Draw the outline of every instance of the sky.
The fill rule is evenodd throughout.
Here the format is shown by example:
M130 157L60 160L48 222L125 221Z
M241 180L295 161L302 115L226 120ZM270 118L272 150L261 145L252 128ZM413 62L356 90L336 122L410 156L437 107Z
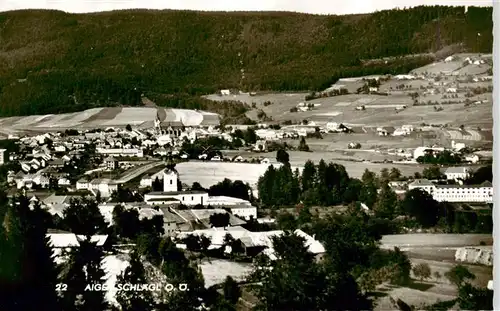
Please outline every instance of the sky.
M231 0L0 0L0 11L5 11L23 9L54 9L74 13L83 13L116 10L136 8L149 9L165 9L219 11L288 11L318 14L335 14L340 15L345 14L366 13L399 7L411 7L421 5L453 5L462 6L466 5L483 6L492 6L493 0Z

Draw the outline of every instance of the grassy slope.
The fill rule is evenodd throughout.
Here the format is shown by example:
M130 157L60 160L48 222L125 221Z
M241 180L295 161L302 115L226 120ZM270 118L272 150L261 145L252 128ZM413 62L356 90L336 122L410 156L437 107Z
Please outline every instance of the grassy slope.
M430 59L399 60L387 65L363 66L361 60L392 56L432 52L443 46L462 42L471 51L491 52L492 34L491 8L470 8L466 16L462 7L419 7L408 10L384 11L367 15L339 16L320 16L290 13L213 13L135 10L88 14L69 14L57 11L16 11L0 13L0 115L66 112L97 106L117 104L138 105L141 94L183 93L196 94L232 87L250 90L303 90L320 89L342 76L387 72L406 71L424 63ZM437 39L438 17L440 26L439 45ZM245 79L241 82L241 69L245 69ZM478 41L477 32L482 32Z

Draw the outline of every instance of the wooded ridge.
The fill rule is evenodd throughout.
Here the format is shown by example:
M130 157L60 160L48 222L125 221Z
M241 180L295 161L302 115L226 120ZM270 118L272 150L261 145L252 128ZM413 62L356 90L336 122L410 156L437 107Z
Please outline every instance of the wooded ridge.
M490 53L492 49L492 8L469 7L466 14L464 7L424 6L415 8L385 11L362 15L330 16L278 12L270 13L237 12L233 13L182 11L131 10L86 14L70 14L59 11L25 10L0 13L0 116L71 112L98 106L129 105L141 105L141 95L176 94L196 95L213 92L219 89L236 88L248 91L268 90L281 91L320 90L342 77L387 73L402 73L432 61L432 56L424 55L459 42L470 52ZM391 62L363 62L367 60L396 56ZM425 54L412 58L399 58L410 54Z

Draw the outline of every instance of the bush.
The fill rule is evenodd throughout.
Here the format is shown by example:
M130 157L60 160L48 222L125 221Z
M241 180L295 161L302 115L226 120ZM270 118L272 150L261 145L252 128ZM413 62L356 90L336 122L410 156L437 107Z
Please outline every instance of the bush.
M422 281L431 277L431 271L430 266L426 263L422 263L418 264L413 267L413 272L416 278L420 279L420 281Z

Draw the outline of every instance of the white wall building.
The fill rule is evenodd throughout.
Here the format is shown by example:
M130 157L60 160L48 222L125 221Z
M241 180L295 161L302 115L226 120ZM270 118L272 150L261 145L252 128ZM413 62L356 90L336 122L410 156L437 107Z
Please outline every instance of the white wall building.
M246 220L250 220L251 218L256 219L257 219L257 208L253 206L249 205L242 205L238 206L233 206L229 207L230 210L233 215L237 216Z
M408 186L409 190L419 188L431 194L436 201L441 202L445 201L448 202L459 202L492 203L493 197L493 188L491 182L485 182L480 185L436 185L425 179L415 181Z
M465 180L469 177L471 172L470 168L466 167L450 167L445 170L444 174L446 175L448 181L449 180L454 180L456 181L461 180Z
M0 149L0 165L6 164L4 163L7 162L8 158L7 151L6 149Z
M88 190L90 186L90 184L88 180L84 178L80 178L76 183L76 189L79 190Z
M178 191L177 183L178 179L177 172L173 171L175 170L169 170L167 169L163 171L163 191L166 192L174 192Z
M101 148L96 148L96 152L100 154L108 156L127 157L144 157L144 154L142 149L138 149L132 148L128 149L116 148L111 148L107 149Z
M96 195L98 191L102 197L110 197L112 193L118 190L118 184L115 182L111 180L107 179L95 179L90 182L89 186L89 190Z
M173 191L169 192L152 192L145 194L144 199L146 203L151 205L160 204L176 203L179 202L186 206L205 205L208 200L208 193L201 191Z

